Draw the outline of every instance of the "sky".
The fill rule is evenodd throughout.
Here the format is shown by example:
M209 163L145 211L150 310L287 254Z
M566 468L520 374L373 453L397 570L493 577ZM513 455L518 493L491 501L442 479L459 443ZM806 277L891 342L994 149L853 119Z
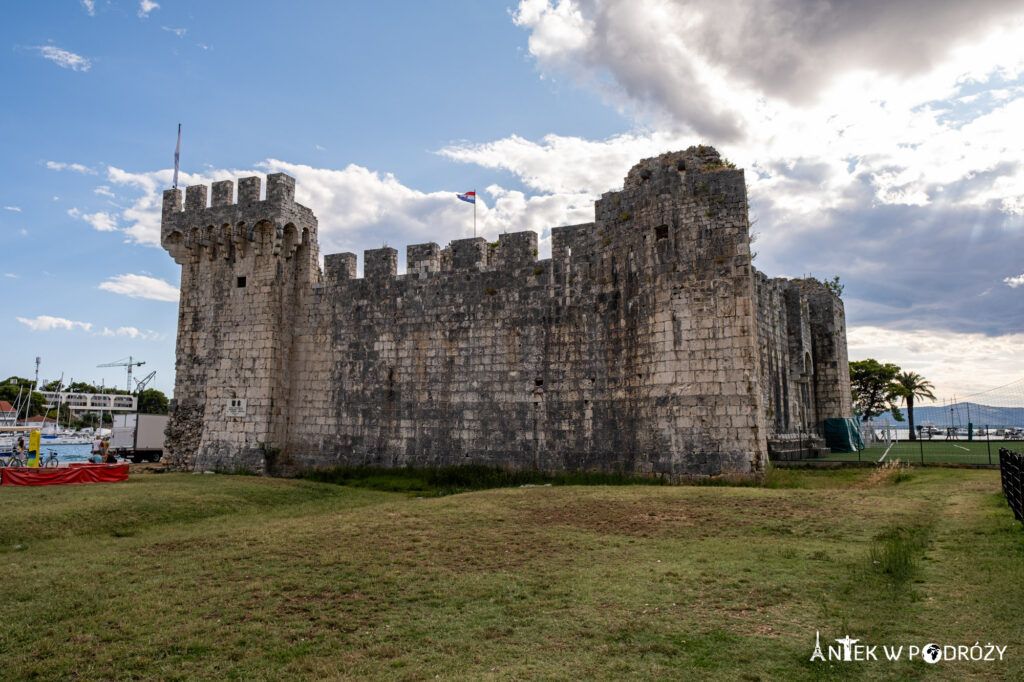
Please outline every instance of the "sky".
M41 377L126 387L126 368L96 366L133 357L136 379L156 371L150 386L172 394L180 269L159 245L160 193L171 186L177 125L182 124L181 186L283 171L297 178L296 197L319 216L320 255L392 246L404 257L405 245L472 236L472 207L454 194L476 189L481 235L531 229L540 233L541 258L550 253L550 227L593 221L593 201L621 184L626 173L639 159L707 143L746 171L758 269L770 276L841 278L851 360L873 357L925 375L945 397L970 395L1024 376L1024 1L870 0L525 0L503 4L465 0L349 2L55 0L11 6L0 24L0 122L4 129L0 167L0 318L4 331L0 376L32 376L39 356Z

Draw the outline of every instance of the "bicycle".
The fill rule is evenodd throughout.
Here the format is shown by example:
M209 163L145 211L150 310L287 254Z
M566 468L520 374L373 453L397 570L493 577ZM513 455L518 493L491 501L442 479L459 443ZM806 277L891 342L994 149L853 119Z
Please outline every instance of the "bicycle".
M0 467L23 467L27 466L27 462L23 453L15 452L0 454Z
M49 454L48 457L42 462L40 466L50 468L55 468L59 466L59 458L55 451L51 449L48 450Z

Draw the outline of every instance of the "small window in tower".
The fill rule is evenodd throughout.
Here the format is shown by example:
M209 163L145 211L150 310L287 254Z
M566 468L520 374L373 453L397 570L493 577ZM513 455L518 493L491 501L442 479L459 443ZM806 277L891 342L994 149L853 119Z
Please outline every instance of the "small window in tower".
M655 228L655 234L656 240L663 240L668 238L668 225L662 225Z
M542 378L535 378L535 386L539 386L537 387L543 386L543 382L544 383Z
M246 277L244 276L240 276L238 277L237 278L237 288L245 288L246 286Z

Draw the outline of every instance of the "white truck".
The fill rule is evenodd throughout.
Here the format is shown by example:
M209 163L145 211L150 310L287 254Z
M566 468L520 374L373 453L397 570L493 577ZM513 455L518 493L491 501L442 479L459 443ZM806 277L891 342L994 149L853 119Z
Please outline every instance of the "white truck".
M146 461L155 462L159 461L163 454L165 436L164 432L169 418L168 415L161 415L130 413L114 414L110 444L110 449L122 457L129 459L134 463Z

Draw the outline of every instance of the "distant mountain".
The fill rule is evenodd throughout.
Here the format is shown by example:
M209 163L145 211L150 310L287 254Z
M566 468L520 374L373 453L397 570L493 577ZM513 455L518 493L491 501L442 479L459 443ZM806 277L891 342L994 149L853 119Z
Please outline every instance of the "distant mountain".
M946 427L952 424L958 427L966 427L969 420L976 427L1002 427L1009 426L1024 427L1024 407L1001 407L963 402L952 405L952 417L950 406L914 406L915 425L922 425L929 421L937 427ZM892 422L892 416L887 413L870 421L874 422ZM905 424L907 417L905 409L901 409Z

